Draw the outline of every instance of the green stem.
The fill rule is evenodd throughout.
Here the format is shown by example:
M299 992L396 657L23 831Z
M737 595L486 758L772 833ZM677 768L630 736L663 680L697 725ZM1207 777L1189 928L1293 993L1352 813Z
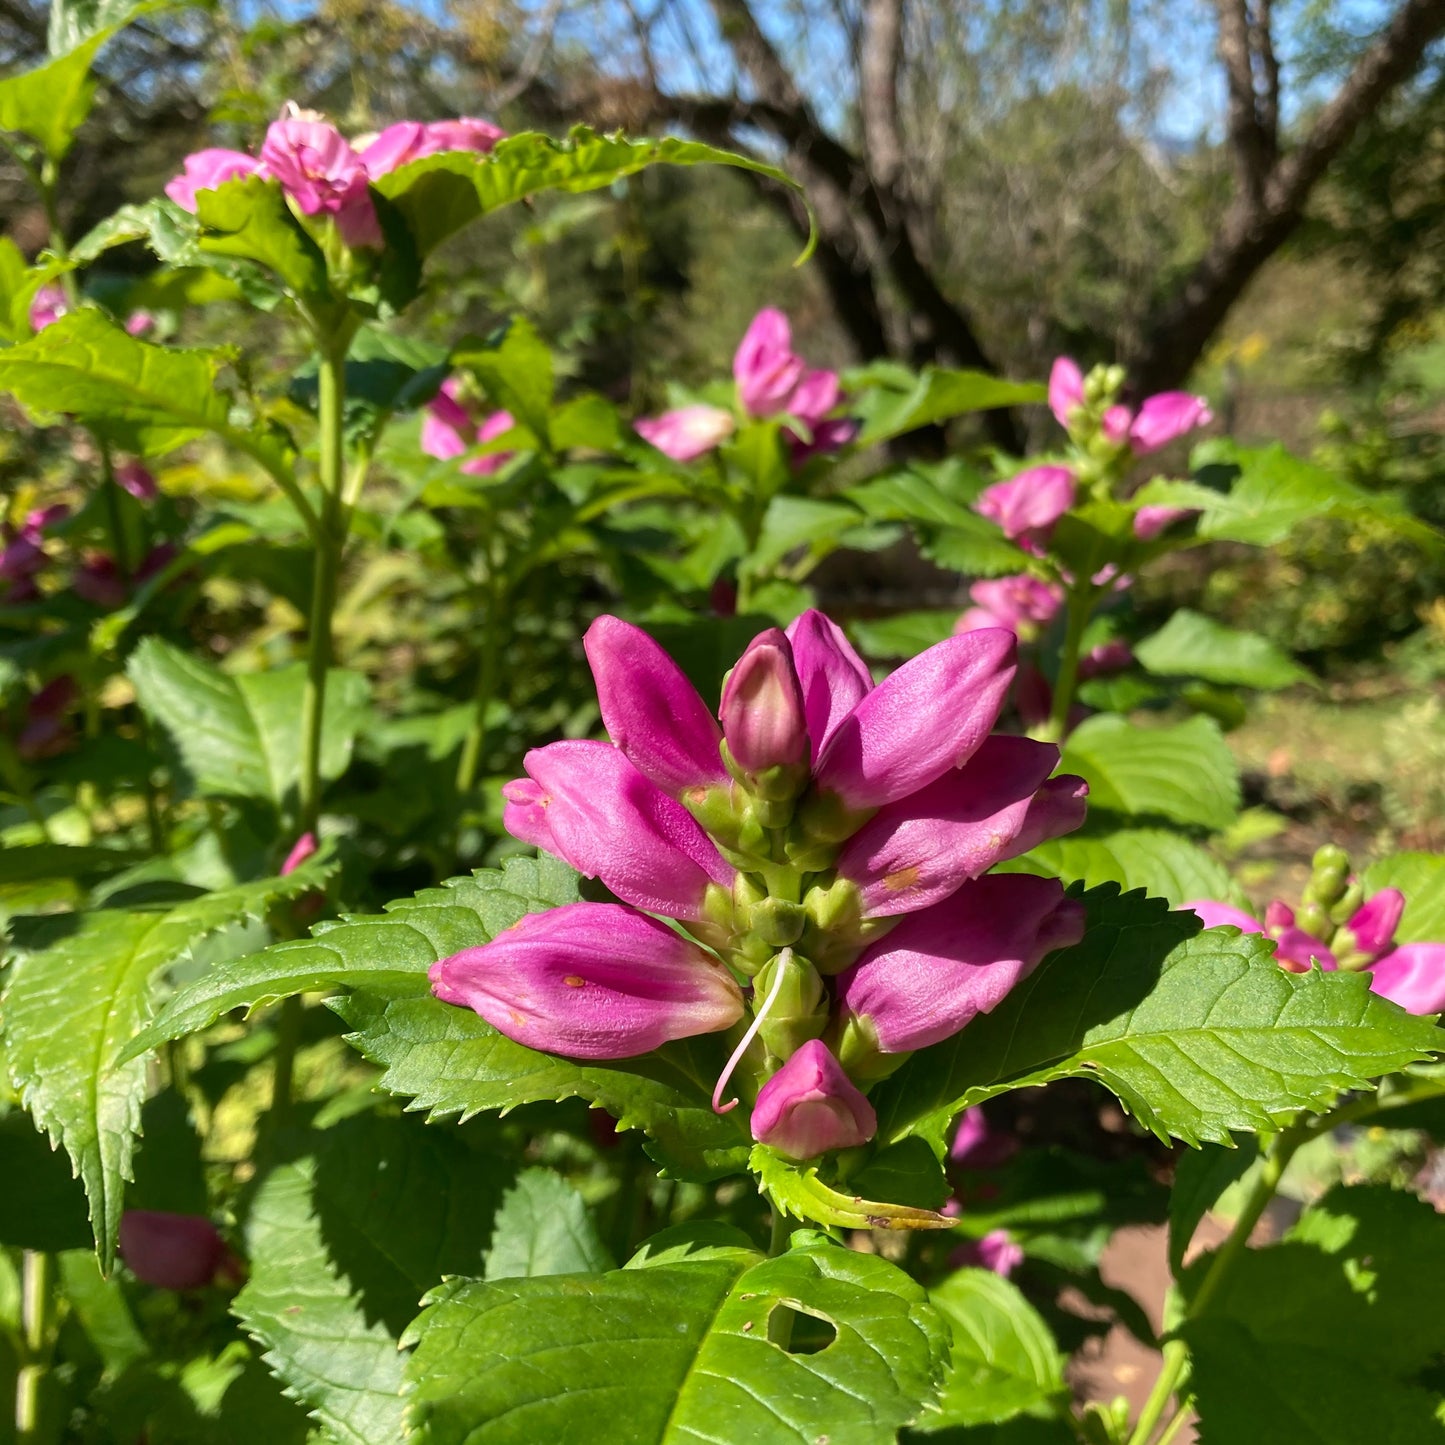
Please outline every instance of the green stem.
M15 1413L17 1445L32 1445L40 1439L41 1388L49 1366L49 1352L53 1298L53 1263L49 1255L39 1251L25 1250L22 1260L21 1326L25 1357L17 1378Z
M488 613L483 631L478 667L478 676L474 695L475 713L464 740L456 777L456 790L459 803L470 796L476 784L487 730L486 716L496 688L500 650L500 636L501 614L505 603L506 589L501 583L494 583L489 592Z
M785 1211L779 1206L775 1204L772 1211L768 1257L777 1257L787 1251L791 1234L791 1229Z
M1044 735L1044 741L1060 742L1068 731L1068 718L1074 702L1084 633L1092 616L1094 588L1085 578L1069 588L1066 606L1066 629L1060 657L1059 669L1053 693L1051 712Z
M1190 1418L1193 1412L1190 1405L1181 1405L1159 1436L1156 1445L1169 1445Z
M1264 1157L1263 1166L1240 1213L1222 1247L1215 1254L1183 1318L1185 1323L1202 1315L1247 1247L1250 1235L1275 1194L1287 1166L1300 1146L1317 1132L1333 1126L1333 1115L1321 1121L1292 1124L1276 1135ZM1188 1361L1188 1345L1176 1337L1163 1346L1161 1371L1129 1438L1128 1445L1147 1445L1171 1401Z
M123 520L120 505L120 487L116 477L113 457L108 443L97 438L102 468L102 483L112 555L123 582L130 583L131 567L125 543Z

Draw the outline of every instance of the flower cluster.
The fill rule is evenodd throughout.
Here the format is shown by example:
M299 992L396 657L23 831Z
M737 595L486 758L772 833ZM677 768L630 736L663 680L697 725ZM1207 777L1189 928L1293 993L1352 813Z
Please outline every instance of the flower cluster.
M294 207L305 217L332 217L342 240L350 247L381 248L383 241L380 223L368 187L374 181L409 162L445 151L489 152L506 133L489 122L470 118L430 123L400 121L376 135L349 141L319 115L288 106L286 114L269 126L259 156L222 148L207 148L185 157L182 173L167 184L164 192L177 204L194 213L197 192L215 189L232 180L253 175L277 180Z
M1300 973L1316 965L1325 970L1368 971L1372 990L1417 1015L1445 1010L1445 943L1425 942L1398 944L1394 941L1407 901L1397 888L1385 888L1366 898L1359 880L1350 878L1349 860L1341 849L1328 845L1315 854L1313 873L1297 911L1279 900L1269 903L1263 921L1217 900L1199 900L1186 905L1209 927L1228 925L1273 939L1279 966Z
M440 460L465 459L460 464L461 472L471 475L491 475L500 469L514 454L507 451L490 452L477 456L468 455L474 448L488 443L512 430L516 424L513 416L505 410L494 411L476 423L463 400L461 382L456 378L448 378L427 407L422 429L420 445L425 454Z
M838 627L811 610L786 629L759 634L726 677L717 718L669 656L643 631L611 616L598 619L584 639L610 741L560 741L526 754L526 776L505 787L507 830L601 880L621 903L577 903L526 917L491 941L435 964L430 977L438 998L471 1008L515 1042L578 1059L624 1059L692 1035L726 1031L736 1048L713 1096L718 1111L734 1069L751 1104L753 1137L798 1160L866 1142L877 1126L864 1092L912 1051L946 1039L998 1003L1049 952L1081 937L1082 911L1056 880L987 870L1082 821L1086 787L1078 777L1052 777L1059 750L1025 738L990 734L1014 674L1015 637L998 628L940 642L877 685Z
M817 454L835 451L853 439L858 427L852 419L833 415L845 401L839 378L833 370L811 368L792 348L791 326L785 314L771 306L756 314L735 352L733 367L737 412L706 404L694 404L635 422L637 432L664 454L679 462L691 461L713 450L736 432L740 419L764 420L782 416L802 427L784 427L789 449L795 464Z

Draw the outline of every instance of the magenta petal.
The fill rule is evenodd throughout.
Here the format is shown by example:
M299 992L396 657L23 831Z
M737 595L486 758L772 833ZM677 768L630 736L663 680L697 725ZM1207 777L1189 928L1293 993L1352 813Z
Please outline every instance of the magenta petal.
M516 453L510 451L498 451L468 458L460 464L460 472L469 475L492 475L501 469ZM476 430L475 441L477 445L484 445L504 435L516 426L515 418L508 411L499 410L487 417Z
M505 803L503 811L503 826L510 835L542 850L560 856L560 848L553 837L548 819L549 796L530 776L506 783L501 790Z
M179 1291L202 1288L212 1282L225 1254L225 1245L213 1222L203 1217L155 1211L125 1210L120 1221L118 1247L120 1256L140 1281L153 1287Z
M602 1060L628 1058L654 1049L669 1041L725 1029L742 1017L743 1003L740 989L724 964L662 923L626 906L583 902L528 916L487 943L439 961L428 971L434 994L443 1001L470 1008L508 1038L528 1047L575 1058Z
M1045 841L1071 832L1081 826L1086 815L1089 787L1084 778L1065 774L1046 781L1028 803L1025 818L1015 837L1002 854L1003 858L1017 857Z
M1155 504L1140 506L1134 514L1132 525L1136 539L1150 542L1165 530L1179 521L1198 514L1198 510L1194 509Z
M660 452L678 462L688 462L714 449L735 431L735 423L731 412L710 405L697 404L669 411L655 418L642 418L635 422L634 429Z
M831 1151L865 1144L877 1131L876 1112L820 1039L804 1043L762 1087L752 1111L751 1130L754 1139L795 1160L809 1159Z
M1264 915L1264 930L1267 935L1275 937L1294 927L1295 921L1295 911L1281 900L1272 900L1266 907Z
M794 669L791 645L783 632L773 627L753 639L726 678L719 711L725 738L734 761L747 773L759 774L776 766L794 766L809 758L810 753L801 688Z
M361 160L371 178L375 179L387 174L401 166L431 153L427 146L426 126L414 121L402 121L385 128L359 152Z
M1007 873L987 876L964 886L941 904L905 918L838 979L839 998L850 1013L871 1023L883 1053L909 1052L950 1038L980 1013L990 1013L1049 951L1074 944L1084 935L1083 905L1066 897L1059 880Z
M996 1168L1017 1153L1020 1147L1020 1140L1011 1133L991 1128L981 1106L974 1106L964 1111L960 1118L948 1155L949 1163L962 1169L985 1170Z
M311 832L306 832L299 837L280 867L280 876L287 876L303 865L308 859L316 854L318 847L316 836Z
M1067 428L1069 413L1083 402L1083 378L1080 368L1070 357L1062 356L1056 358L1051 369L1048 386L1048 404L1054 416L1061 426Z
M970 758L994 726L1014 676L1016 638L1005 629L982 629L944 640L903 665L870 693L837 725L817 761L814 778L819 791L836 793L849 808L876 808L912 794Z
M1389 949L1403 914L1406 900L1400 889L1386 888L1372 895L1350 918L1346 926L1354 938L1357 948L1366 955L1379 956Z
M561 741L527 753L524 764L538 791L525 799L519 784L508 784L508 827L520 822L524 839L549 849L588 877L598 877L615 893L630 904L675 918L696 921L702 917L702 905L709 882L731 889L736 874L686 809L643 776L617 748L601 741ZM551 840L544 843L538 835L544 827Z
M740 401L747 412L756 417L771 416L783 410L804 371L804 361L791 350L791 329L786 316L775 308L764 308L757 315L746 331L735 354L733 369Z
M1180 911L1192 911L1201 919L1206 929L1231 924L1246 933L1265 934L1265 927L1259 920L1233 906L1214 900L1198 900L1183 904Z
M1009 1231L1001 1228L987 1233L977 1241L972 1250L973 1260L980 1267L1006 1278L1024 1261L1025 1255L1023 1249L1013 1238Z
M802 691L806 722L814 761L841 722L874 687L870 672L839 627L817 609L807 609L788 626L785 633L792 647L794 666Z
M1129 429L1129 438L1135 451L1142 454L1156 450L1199 426L1207 425L1214 418L1204 398L1184 392L1166 392L1149 397L1144 402Z
M185 157L181 175L168 182L164 189L167 196L188 211L194 212L196 208L195 196L198 191L216 189L230 180L266 172L263 162L245 153L222 148L207 148Z
M1276 959L1283 966L1297 972L1306 971L1316 964L1329 972L1337 968L1337 962L1330 948L1322 941L1298 928L1287 928L1276 939Z
M584 637L584 648L595 679L603 721L611 739L626 754L641 773L675 798L690 789L729 781L718 750L723 734L705 703L672 658L644 631L615 617L603 615L594 622Z
M1445 1010L1445 944L1422 942L1402 945L1375 962L1370 977L1372 990L1414 1014L1432 1014Z
M1036 794L1058 762L1058 747L1024 738L1000 735L987 738L965 767L948 772L928 787L884 807L847 842L837 864L838 875L859 885L864 917L889 917L930 907L1017 850L1011 846L1026 823Z
M1116 404L1108 408L1101 417L1100 430L1105 438L1116 445L1124 442L1128 439L1130 427L1133 420L1133 414L1127 406Z
M1054 465L1044 465L1028 469L1003 482L992 485L980 495L976 504L979 513L997 523L1009 538L1038 547L1047 543L1054 525L1074 504L1076 488L1074 476L1070 468Z
M1064 590L1059 584L1046 582L1025 573L975 582L970 588L970 598L985 612L994 618L993 625L1005 627L1016 633L1047 623L1057 614L1064 601Z
M841 389L837 373L830 370L813 370L805 373L787 400L786 410L812 428L817 427L828 413L838 406L841 399Z

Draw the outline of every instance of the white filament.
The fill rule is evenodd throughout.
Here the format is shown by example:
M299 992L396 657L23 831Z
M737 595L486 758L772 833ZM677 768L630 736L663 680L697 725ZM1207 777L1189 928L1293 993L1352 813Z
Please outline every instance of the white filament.
M792 950L786 949L776 958L775 980L762 1006L755 1015L752 1022L735 1049L718 1080L712 1095L712 1107L714 1112L719 1115L729 1112L741 1101L736 1097L725 1104L720 1104L720 1097L738 1064L755 1037L779 995L786 971L784 966L789 959Z

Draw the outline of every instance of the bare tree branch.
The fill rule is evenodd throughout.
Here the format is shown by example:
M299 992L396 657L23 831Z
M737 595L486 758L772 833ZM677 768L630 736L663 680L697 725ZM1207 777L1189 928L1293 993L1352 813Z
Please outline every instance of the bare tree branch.
M905 149L899 118L898 93L903 31L903 0L865 0L863 37L860 60L860 101L865 151L872 174L881 185L891 190L898 189L904 177Z

